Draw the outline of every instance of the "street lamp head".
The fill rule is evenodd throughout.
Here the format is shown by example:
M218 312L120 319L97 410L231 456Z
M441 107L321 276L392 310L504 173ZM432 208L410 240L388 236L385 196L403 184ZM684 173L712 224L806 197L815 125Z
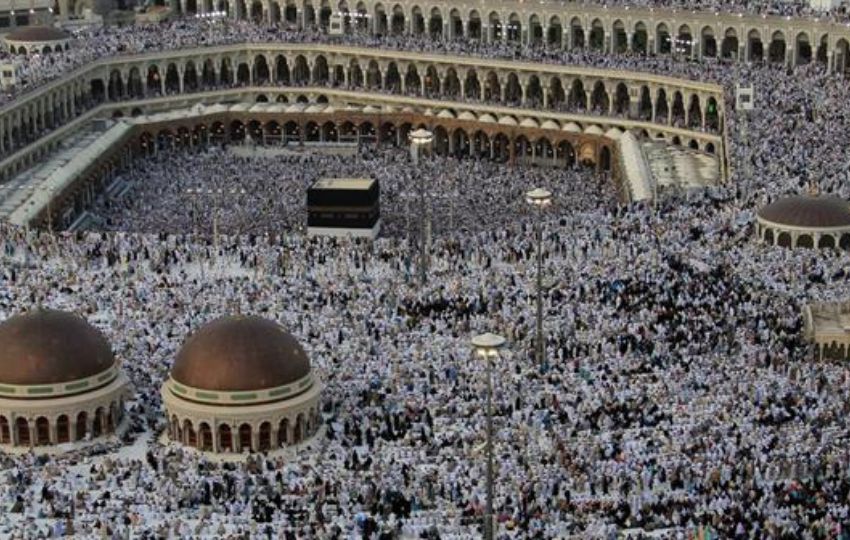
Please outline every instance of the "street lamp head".
M506 341L504 337L489 332L481 335L474 336L471 341L473 347L480 356L493 356L497 354L499 349L504 346Z
M422 128L421 128L414 131L409 135L411 143L418 145L425 145L430 144L433 139L433 135L432 132Z
M546 189L540 188L536 188L526 193L526 201L530 204L537 206L542 209L552 203L552 193Z

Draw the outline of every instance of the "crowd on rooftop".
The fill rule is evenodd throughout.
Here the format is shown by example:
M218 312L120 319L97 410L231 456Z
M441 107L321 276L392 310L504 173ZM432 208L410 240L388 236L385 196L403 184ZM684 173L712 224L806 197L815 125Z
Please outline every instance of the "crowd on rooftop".
M488 330L505 335L509 344L494 366L496 446L496 503L500 538L616 538L618 530L678 539L709 531L713 538L850 538L849 370L843 363L817 362L801 336L801 308L806 302L847 297L850 270L844 253L764 247L751 238L754 209L771 199L815 186L847 199L847 81L815 64L789 71L775 66L676 61L672 58L450 44L433 44L434 51L613 67L717 81L730 90L743 78L756 88L756 109L745 116L728 103L727 128L733 176L727 185L648 204L618 204L611 180L590 170L510 167L483 161L428 157L415 172L406 153L390 148L361 148L355 159L329 156L250 157L216 146L202 153L162 152L122 173L131 188L122 201L100 200L91 210L102 218L102 231L58 235L0 225L0 319L37 304L79 311L107 334L135 387L135 399L128 404L132 425L126 440L65 456L5 456L0 473L0 534L24 538L74 533L109 537L340 538L479 538L484 499L485 366L471 357L469 338ZM285 457L253 456L246 463L222 464L155 439L163 428L158 389L187 333L210 319L237 311L278 320L301 340L325 386L323 434ZM302 233L304 190L316 177L374 175L381 181L385 232L374 242L306 238ZM201 44L211 34L180 21L155 29L102 30L83 41L90 52L67 62L76 66L102 54ZM543 216L546 348L542 364L534 355L537 215L522 201L524 192L538 185L552 190L556 202ZM417 280L414 222L419 175L425 180L432 232L426 284ZM221 40L269 39L266 28L226 22ZM217 190L211 203L186 191L201 186ZM395 46L420 50L424 42L411 39ZM387 40L359 37L362 45L388 44ZM157 42L158 32L173 34L175 42ZM307 32L280 39L313 39Z

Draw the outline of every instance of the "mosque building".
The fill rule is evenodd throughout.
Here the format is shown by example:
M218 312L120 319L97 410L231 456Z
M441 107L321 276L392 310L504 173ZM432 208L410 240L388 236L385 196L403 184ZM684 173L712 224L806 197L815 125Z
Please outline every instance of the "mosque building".
M124 399L128 391L129 382L105 337L79 315L61 311L39 309L14 316L0 323L0 447L13 448L41 447L86 441L113 434L124 418Z
M168 435L172 441L203 451L217 453L240 453L246 451L268 451L299 443L315 434L319 426L321 383L312 371L307 354L297 340L280 325L270 320L254 316L230 316L215 320L201 327L189 337L179 352L170 373L161 390L164 407L169 418Z

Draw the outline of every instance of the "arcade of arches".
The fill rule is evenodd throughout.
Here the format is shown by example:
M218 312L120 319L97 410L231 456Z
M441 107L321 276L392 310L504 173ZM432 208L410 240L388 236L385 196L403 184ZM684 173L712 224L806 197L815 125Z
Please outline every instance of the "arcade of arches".
M468 7L437 0L424 5L414 1L386 2L371 0L300 0L170 0L172 8L180 13L193 14L221 10L233 18L275 23L284 22L299 28L315 27L328 28L332 14L339 13L344 31L393 36L420 36L435 39L467 39L490 43L498 42L544 46L568 50L586 48L603 52L630 52L638 54L674 54L695 59L708 57L747 62L766 61L791 66L820 61L832 70L845 71L849 66L850 32L844 25L825 20L714 13L709 10L698 12L627 7L623 8L580 5L571 6L555 3L526 4L516 3ZM674 42L686 44L682 48L673 47Z
M149 100L184 94L202 95L213 90L244 87L269 87L269 91L287 87L337 88L369 92L373 98L377 90L391 96L412 96L424 101L443 100L457 107L473 107L477 104L526 108L530 111L602 118L620 118L668 130L692 131L694 137L723 134L724 126L724 106L721 86L622 71L590 70L560 66L499 62L447 56L434 57L402 52L390 53L346 47L278 44L261 45L254 44L181 51L179 55L162 53L142 60L127 57L101 60L31 93L0 110L0 157L20 150L100 104L136 100Z

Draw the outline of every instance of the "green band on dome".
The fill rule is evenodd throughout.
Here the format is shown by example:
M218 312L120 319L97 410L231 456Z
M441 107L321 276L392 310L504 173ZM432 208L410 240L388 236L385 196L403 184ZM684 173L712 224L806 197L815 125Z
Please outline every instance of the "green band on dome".
M242 391L214 391L190 387L178 382L171 378L167 380L166 385L173 393L178 394L180 398L198 402L218 405L229 404L248 405L293 398L301 394L311 388L314 382L312 372L298 380L282 386L248 392Z
M119 374L119 364L115 363L105 371L86 378L52 384L22 385L14 385L8 384L0 385L0 398L22 398L26 399L40 396L59 397L76 393L88 389L94 389L114 380Z

